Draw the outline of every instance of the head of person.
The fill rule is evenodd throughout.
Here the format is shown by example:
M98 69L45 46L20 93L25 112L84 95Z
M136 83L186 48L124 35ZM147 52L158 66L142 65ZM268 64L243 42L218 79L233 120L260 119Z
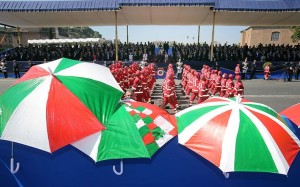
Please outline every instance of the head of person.
M124 95L124 98L127 99L134 99L134 93L132 89L127 89Z

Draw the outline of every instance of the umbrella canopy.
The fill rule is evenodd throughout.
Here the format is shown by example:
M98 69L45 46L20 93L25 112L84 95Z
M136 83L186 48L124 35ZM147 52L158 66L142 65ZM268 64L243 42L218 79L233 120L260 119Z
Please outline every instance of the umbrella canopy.
M287 108L281 112L279 113L287 117L288 118L298 126L299 129L300 127L300 103L299 103L297 104L296 104L292 106Z
M0 124L0 139L16 142L37 148L48 152L52 152L64 146L96 132L104 129L102 123L106 123L108 118L112 113L123 93L118 84L113 77L108 68L99 65L66 59L63 58L55 61L34 66L22 77L0 96L0 114L1 119Z
M251 102L244 99L236 98L229 98L213 97L204 102L184 110L176 114L178 125L178 139L179 143L187 147L208 160L221 169L224 173L236 171L269 172L274 173L287 174L290 166L299 151L300 142L297 138L286 125L279 114L269 107L263 104Z
M177 134L177 130L175 126L175 117L170 115L164 110L154 105L138 102L127 102L125 103L120 103L117 109L109 121L104 131L94 134L72 144L74 146L92 158L95 162L105 160L111 159L134 158L149 158L161 147Z

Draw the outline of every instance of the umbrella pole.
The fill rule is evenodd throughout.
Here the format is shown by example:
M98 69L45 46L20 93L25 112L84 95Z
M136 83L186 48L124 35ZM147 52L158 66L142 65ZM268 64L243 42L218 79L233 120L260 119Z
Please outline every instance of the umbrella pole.
M113 170L116 175L122 175L123 173L123 161L121 158L120 163L120 171L118 171L117 172L116 167L114 164L113 169Z
M20 165L19 163L16 164L16 168L14 170L14 163L13 148L13 142L11 142L11 153L10 168L10 172L13 174L17 173L19 169Z

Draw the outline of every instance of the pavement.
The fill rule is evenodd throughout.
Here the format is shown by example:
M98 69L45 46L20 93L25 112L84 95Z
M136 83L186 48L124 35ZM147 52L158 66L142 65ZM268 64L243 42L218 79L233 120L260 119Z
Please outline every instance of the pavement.
M275 111L280 112L286 108L291 106L297 103L300 103L300 80L294 80L291 82L286 82L282 80L271 80L255 79L250 80L242 80L245 88L244 93L244 98L254 102L262 103L274 109ZM179 111L188 107L188 98L181 93L181 91L178 91L180 86L180 81L176 79L176 92L179 97L178 101L181 107ZM167 105L167 111L172 114L174 113L172 109ZM159 79L161 80L157 80L156 84L161 85L163 80ZM156 91L152 94L156 97ZM160 100L162 95L160 91ZM194 103L195 106L195 100ZM156 99L158 98L153 98Z
M300 102L300 80L294 80L291 82L285 82L282 80L271 80L255 79L250 80L242 80L245 88L245 93L244 98L245 98L251 101L256 102L262 103L269 106L275 110L275 111L280 112L286 108ZM181 93L180 81L176 79L176 91L179 97L178 101L181 106L180 110L184 109L188 107L188 98ZM158 100L162 100L162 94L161 85L163 81L162 79L158 79L152 96L152 101ZM7 88L11 86L17 79L13 78L9 78L5 79L1 78L0 81L0 93L4 92ZM168 106L166 110L172 114L175 112Z

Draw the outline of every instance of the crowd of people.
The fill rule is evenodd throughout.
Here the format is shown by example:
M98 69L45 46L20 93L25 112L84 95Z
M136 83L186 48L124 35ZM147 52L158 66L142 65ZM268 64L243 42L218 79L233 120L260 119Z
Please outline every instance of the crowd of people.
M31 45L18 47L7 53L3 54L8 61L16 60L19 61L44 61L42 60L51 61L64 57L77 60L92 61L114 61L116 52L114 44L103 43L103 44L96 43L94 44L63 44ZM190 44L174 43L170 44L167 42L156 44L152 42L142 43L128 43L119 43L118 52L119 60L124 61L139 61L145 59L145 55L148 62L159 62L174 63L181 59L184 61L210 61L210 45L205 43L201 44ZM216 61L242 61L247 57L249 61L257 60L258 61L300 61L300 44L296 45L277 45L273 44L252 46L226 45L228 44L221 45L219 44L214 46L214 57Z
M155 74L154 64L151 64L141 68L140 64L136 62L128 66L123 66L123 64L121 61L110 65L109 67L111 72L115 79L119 84L125 93L123 97L123 99L133 99L140 102L146 102L150 103L151 99L151 95L153 91L154 85L156 81L155 76L156 72Z
M232 73L227 76L227 74L217 70L213 69L206 65L204 65L200 73L193 69L188 65L184 65L184 68L182 76L182 80L181 82L185 95L189 96L189 105L191 106L196 98L198 97L197 104L201 103L207 99L212 96L217 96L224 97L228 98L240 95L242 98L244 94L244 86L241 80L240 74L236 74L235 77ZM235 78L235 82L232 80Z
M242 82L240 73L232 74L227 75L206 65L204 65L200 73L188 65L183 65L180 60L176 69L179 70L181 66L183 67L181 83L183 92L189 99L189 105L191 106L196 98L198 98L196 104L201 103L212 96L217 96L230 98L239 95L243 98L244 92L244 86ZM109 67L116 80L125 93L122 99L132 99L141 102L151 102L151 95L153 92L155 80L155 68L153 64L143 66L143 64L135 62L129 66L124 66L122 62L117 62L109 66ZM169 103L175 114L180 106L177 100L178 96L176 93L176 86L174 78L176 72L175 72L172 64L169 64L165 78L162 85L162 106L166 107Z

